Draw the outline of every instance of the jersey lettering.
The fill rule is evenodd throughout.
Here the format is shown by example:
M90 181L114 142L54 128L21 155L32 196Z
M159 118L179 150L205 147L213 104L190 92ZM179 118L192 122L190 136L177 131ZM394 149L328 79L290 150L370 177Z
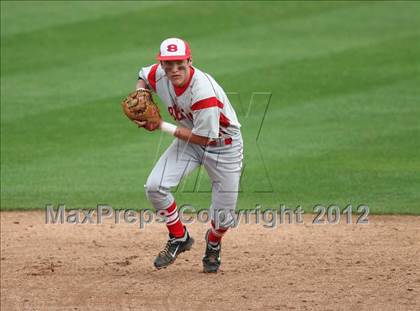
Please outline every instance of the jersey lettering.
M186 117L182 112L177 105L173 105L168 107L168 111L173 118L178 121L185 119Z

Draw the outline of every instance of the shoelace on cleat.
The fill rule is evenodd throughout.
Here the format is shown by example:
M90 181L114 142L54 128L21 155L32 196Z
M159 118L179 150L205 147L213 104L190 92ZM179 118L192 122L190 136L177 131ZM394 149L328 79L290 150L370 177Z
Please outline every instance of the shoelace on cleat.
M164 256L171 257L170 253L170 249L173 244L172 245L172 240L168 240L166 245L164 249L161 252L160 250L159 256Z

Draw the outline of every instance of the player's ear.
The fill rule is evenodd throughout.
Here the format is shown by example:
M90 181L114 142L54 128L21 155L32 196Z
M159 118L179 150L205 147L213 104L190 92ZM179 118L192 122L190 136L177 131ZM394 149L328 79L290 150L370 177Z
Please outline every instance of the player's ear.
M191 66L193 62L192 58L191 56L188 60L188 65Z

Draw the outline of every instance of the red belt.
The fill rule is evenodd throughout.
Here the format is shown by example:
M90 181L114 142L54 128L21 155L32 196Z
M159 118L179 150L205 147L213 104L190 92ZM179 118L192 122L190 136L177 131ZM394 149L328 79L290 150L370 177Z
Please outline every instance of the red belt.
M222 138L210 141L208 144L208 146L213 146L211 147L220 146L228 145L232 144L232 139L231 137L223 139L224 138Z

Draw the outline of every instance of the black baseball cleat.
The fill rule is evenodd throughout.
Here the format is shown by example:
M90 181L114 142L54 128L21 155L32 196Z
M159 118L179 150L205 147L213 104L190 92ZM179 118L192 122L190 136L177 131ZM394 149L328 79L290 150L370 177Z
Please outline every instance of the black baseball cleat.
M183 252L190 250L194 242L194 240L189 234L186 228L184 226L185 232L184 237L178 238L173 237L170 233L167 243L165 247L156 257L154 262L154 266L158 269L165 268L174 262L178 255Z
M202 260L203 264L203 272L206 273L216 273L218 270L221 263L221 259L220 255L221 249L221 242L219 242L217 246L214 246L209 243L208 238L211 229L209 229L206 234L206 246L205 255Z

